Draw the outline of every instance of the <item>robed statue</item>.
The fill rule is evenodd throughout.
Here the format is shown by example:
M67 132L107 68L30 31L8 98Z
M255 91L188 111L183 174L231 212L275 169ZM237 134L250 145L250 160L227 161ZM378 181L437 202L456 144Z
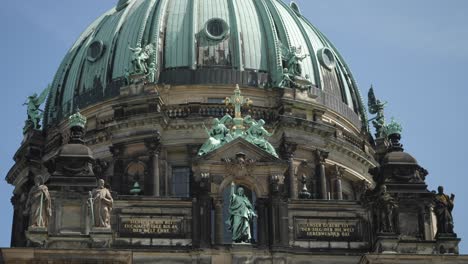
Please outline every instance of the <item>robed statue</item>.
M437 234L454 234L453 228L454 226L453 221L452 212L454 205L454 200L455 196L452 193L450 197L448 195L444 194L444 190L442 186L438 186L438 192L434 198L434 212L436 216L437 222Z
M230 217L227 222L228 228L232 233L232 241L236 243L250 243L252 238L251 235L251 223L253 218L257 216L254 211L253 207L247 196L245 196L243 187L239 187L235 193L235 184L231 182L231 190L229 211Z
M43 111L39 108L41 104L43 104L51 88L50 84L46 89L43 90L39 96L35 93L33 95L29 96L28 97L27 101L22 105L27 105L27 110L28 120L27 118L25 129L29 128L30 126L34 129L40 129L40 120L42 119L43 115Z
M48 189L46 185L44 185L44 180L42 176L36 176L34 180L35 184L31 189L29 193L26 205L25 214L30 216L30 227L37 228L35 227L44 228L48 227L49 218L52 214L51 207L51 198Z
M216 149L229 142L233 139L228 128L227 128L225 124L232 121L232 117L227 113L221 120L214 118L212 122L212 126L210 130L205 127L206 132L209 137L207 141L203 144L198 153L199 157L200 156L204 155Z
M104 180L100 179L98 182L98 186L91 193L92 199L90 203L91 209L91 215L94 221L94 226L104 228L110 228L110 221L111 213L113 205L113 199L110 192L104 185Z
M250 116L246 116L243 121L250 126L246 131L246 140L264 150L276 157L278 156L275 149L264 137L269 137L274 134L270 133L264 128L265 122L263 119L256 121Z
M378 223L380 227L379 230L380 232L389 233L393 233L396 231L394 225L394 212L397 207L397 204L394 198L388 193L385 185L381 185L375 201L378 213L377 217Z

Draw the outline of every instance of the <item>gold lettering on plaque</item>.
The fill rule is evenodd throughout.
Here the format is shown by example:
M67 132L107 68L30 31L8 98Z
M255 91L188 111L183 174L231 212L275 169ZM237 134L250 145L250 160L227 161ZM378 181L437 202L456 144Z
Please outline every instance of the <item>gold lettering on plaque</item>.
M134 233L147 234L155 234L159 235L170 234L176 234L181 232L180 228L181 220L163 219L159 219L131 218L122 223L122 227L130 232Z
M307 223L299 223L298 228L299 232L308 237L328 237L341 238L350 237L356 228L354 224L338 223L316 223L311 222Z

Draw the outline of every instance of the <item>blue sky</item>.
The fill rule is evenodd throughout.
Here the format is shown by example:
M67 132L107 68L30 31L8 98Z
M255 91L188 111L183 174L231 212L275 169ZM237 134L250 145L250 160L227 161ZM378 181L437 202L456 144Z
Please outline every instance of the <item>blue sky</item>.
M394 0L390 1L360 0L298 0L303 14L331 40L342 54L351 68L364 96L372 83L378 97L388 102L387 117L395 116L404 126L402 142L406 151L416 157L420 164L430 172L427 182L431 191L439 185L444 185L447 193L453 193L457 196L454 212L456 231L460 237L468 240L468 195L466 190L468 176L463 166L468 163L465 152L468 144L464 133L468 130L467 112L468 89L465 78L468 68L468 1L462 0L439 1L433 0ZM0 48L0 77L3 95L0 100L2 147L0 162L0 175L5 176L13 164L12 157L22 141L22 128L26 115L26 109L21 106L28 95L40 91L50 83L61 61L68 49L87 25L105 11L115 5L118 0L90 0L70 1L52 0L32 1L4 1L0 10L1 37ZM10 197L13 189L4 182L0 186L0 247L9 247L12 216ZM461 252L468 253L468 243L461 241Z

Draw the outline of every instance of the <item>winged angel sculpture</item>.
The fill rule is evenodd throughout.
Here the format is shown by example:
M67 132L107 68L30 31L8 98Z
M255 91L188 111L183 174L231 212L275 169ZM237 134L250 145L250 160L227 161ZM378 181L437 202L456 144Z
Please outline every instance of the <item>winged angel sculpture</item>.
M27 105L27 112L28 118L26 122L25 130L30 127L34 129L40 129L40 126L41 127L39 123L43 116L43 110L39 109L40 105L42 105L47 97L48 94L51 88L50 84L46 89L43 90L39 96L35 92L33 95L29 96L27 100L23 105Z
M148 66L148 62L151 56L154 52L154 48L153 44L149 44L144 47L136 46L138 47L134 48L129 47L129 49L133 52L132 57L132 63L135 75L136 74L147 74L149 70Z
M302 54L302 50L301 47L293 47L289 48L284 45L280 42L281 55L283 62L283 77L281 82L279 83L279 87L283 88L288 87L292 88L296 87L302 89L307 89L312 83L308 80L308 76L302 77L303 72L301 62L309 56L308 54Z
M376 98L372 85L368 93L368 104L369 112L376 115L375 117L369 120L370 122L371 120L373 125L376 130L376 135L375 133L376 138L380 138L385 137L385 124L384 109L387 102L382 102Z

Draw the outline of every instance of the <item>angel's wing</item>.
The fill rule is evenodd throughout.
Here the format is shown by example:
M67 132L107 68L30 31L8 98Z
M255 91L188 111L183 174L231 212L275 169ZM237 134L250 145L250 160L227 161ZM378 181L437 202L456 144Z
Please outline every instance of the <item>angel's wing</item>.
M368 104L369 112L372 114L376 114L376 111L377 101L376 97L374 93L373 87L371 86L368 93Z
M232 118L229 114L226 114L222 119L221 117L220 123L224 124L232 122L233 119Z
M37 104L41 105L46 99L51 89L51 85L49 84L46 89L43 90L40 95L37 99Z
M149 55L153 53L154 51L154 45L151 43L145 46L145 52Z
M283 43L279 41L279 45L281 53L282 58L286 60L288 59L290 55L290 51L287 46L283 44Z

